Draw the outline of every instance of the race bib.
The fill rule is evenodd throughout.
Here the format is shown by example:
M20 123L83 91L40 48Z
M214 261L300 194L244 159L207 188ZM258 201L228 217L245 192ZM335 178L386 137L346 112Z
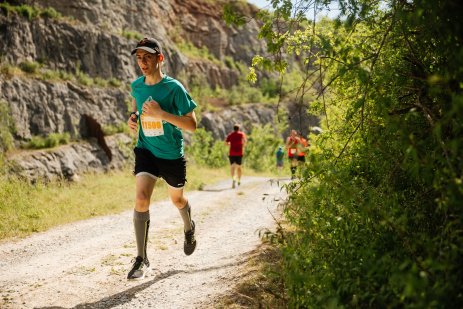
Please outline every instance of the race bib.
M146 116L142 114L140 118L141 122L141 125L145 136L150 137L164 135L163 125L161 119L155 118L150 116Z
M163 124L162 120L151 116L147 116L142 114L140 117L141 125L145 136L150 137L164 135ZM151 96L149 96L145 102L145 103L149 102L153 100Z
M293 148L291 148L290 151L291 154L295 154L297 151L297 149Z

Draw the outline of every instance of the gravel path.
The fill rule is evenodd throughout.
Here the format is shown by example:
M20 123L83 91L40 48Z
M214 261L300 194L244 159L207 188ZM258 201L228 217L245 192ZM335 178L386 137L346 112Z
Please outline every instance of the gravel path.
M248 256L260 243L258 232L266 228L272 229L275 225L274 217L278 217L278 205L287 196L277 183L269 178L245 177L238 189L230 189L230 180L207 187L202 191L189 192L187 196L192 206L192 216L196 223L198 247L193 255L186 257L183 252L183 226L179 213L169 201L156 202L150 207L151 221L148 250L152 270L150 276L140 281L127 281L126 276L136 251L132 223L132 210L120 214L95 218L67 225L17 241L0 244L0 308L196 308L204 308L214 298L230 290L238 282Z

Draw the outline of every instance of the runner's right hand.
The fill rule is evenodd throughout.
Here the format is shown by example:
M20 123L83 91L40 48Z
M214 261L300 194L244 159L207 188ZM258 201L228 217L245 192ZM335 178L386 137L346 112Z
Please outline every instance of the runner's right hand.
M132 133L135 134L137 133L138 126L137 117L136 115L132 114L129 118L127 122L127 124Z

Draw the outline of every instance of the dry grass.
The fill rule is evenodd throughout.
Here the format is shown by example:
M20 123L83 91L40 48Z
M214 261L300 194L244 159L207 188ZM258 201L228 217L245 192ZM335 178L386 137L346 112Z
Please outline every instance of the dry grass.
M130 170L121 170L104 174L91 174L82 176L78 182L57 181L45 184L41 183L32 185L20 180L0 176L0 241L18 237L24 237L33 233L47 230L52 227L93 217L119 213L134 208L135 180ZM207 184L211 184L217 181L228 177L228 169L219 169L197 168L193 166L189 166L187 171L188 179L186 191L196 190ZM167 193L167 186L163 180L157 182L152 198L152 202L168 198Z
M287 308L287 301L285 296L283 283L279 280L277 275L280 270L279 267L281 260L281 255L278 249L268 244L263 244L251 254L247 262L245 271L240 279L238 284L231 292L226 294L214 301L213 308L239 309L244 308L272 308L276 309L283 308Z

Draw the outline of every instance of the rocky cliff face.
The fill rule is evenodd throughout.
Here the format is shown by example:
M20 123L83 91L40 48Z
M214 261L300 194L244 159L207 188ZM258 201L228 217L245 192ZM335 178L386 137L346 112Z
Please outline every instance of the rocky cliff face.
M39 181L48 181L56 179L63 179L73 181L79 180L80 175L85 173L104 172L122 168L128 164L132 163L133 156L132 152L133 142L131 138L123 134L118 134L105 138L108 146L111 151L113 159L110 161L104 150L100 147L95 139L91 139L87 141L63 146L50 150L40 150L23 152L13 157L14 164L13 168L15 175L27 179L32 182Z
M76 0L72 1L50 0L25 0L21 2L54 8L64 16L73 18L72 22L67 19L34 18L30 21L16 14L0 15L0 54L7 62L16 63L26 60L38 60L53 69L62 69L74 72L77 66L84 72L92 76L107 78L115 77L125 81L134 79L137 75L135 63L129 52L137 42L133 39L129 40L122 35L123 31L135 31L145 36L155 37L162 43L166 57L166 71L173 76L198 74L197 68L206 74L211 85L230 86L237 81L238 72L223 65L218 65L206 60L189 59L176 47L176 43L186 40L198 48L206 47L219 60L223 60L225 56L231 56L234 60L249 63L253 54L264 52L265 46L257 40L258 25L253 19L247 24L245 30L227 26L222 20L223 1L190 0L192 1L170 0L155 1L151 0ZM254 14L251 6L243 6L250 14Z
M57 133L70 132L72 139L80 139L81 133L82 115L87 114L91 115L102 124L117 124L127 120L126 92L120 89L112 88L94 88L84 87L71 82L51 82L14 77L0 82L1 97L10 105L11 114L14 120L16 129L16 138L26 140L35 135L45 136L51 133Z
M240 72L223 64L225 56L249 64L254 53L262 53L266 48L257 39L258 24L251 19L244 30L226 26L221 17L224 1L190 0L78 0L72 1L50 0L13 0L9 3L53 8L63 16L57 19L45 17L26 18L20 14L0 10L0 100L8 104L16 128L15 137L17 141L26 141L33 136L69 132L75 144L44 151L24 152L10 158L18 163L23 175L31 179L61 177L70 179L93 168L103 170L118 167L133 154L120 150L131 143L131 138L110 142L115 137L107 137L109 147L114 157L110 163L96 143L82 140L82 118L84 114L90 115L102 125L115 125L125 122L127 118L127 103L130 99L127 85L138 75L136 63L129 53L138 40L128 38L122 33L135 32L159 39L166 55L165 72L178 78L188 87L189 78L201 76L213 87L229 88L237 83ZM210 113L203 116L201 125L211 130L216 138L223 138L235 121L243 124L265 122L271 118L271 111L264 108L248 108L249 115L245 115L242 109L232 108L217 117ZM74 74L83 73L94 78L109 79L114 78L122 82L122 87L107 87L85 86L74 81L53 80L21 73L10 73L7 66L17 66L25 62L39 63L42 70L59 71ZM184 54L177 46L186 41L198 48L206 47L217 60L192 58ZM241 7L249 17L256 13L255 8L245 4Z

